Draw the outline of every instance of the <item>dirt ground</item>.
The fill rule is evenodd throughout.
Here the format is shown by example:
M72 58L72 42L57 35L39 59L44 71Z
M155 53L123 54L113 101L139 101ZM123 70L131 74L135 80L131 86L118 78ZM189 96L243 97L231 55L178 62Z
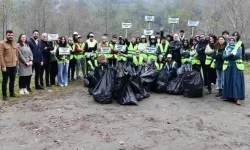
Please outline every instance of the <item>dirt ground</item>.
M13 105L0 105L0 150L250 150L250 110L249 95L242 106L238 106L231 102L225 101L215 98L215 94L210 95L206 95L202 98L196 99L189 99L182 96L172 96L164 94L151 94L151 97L140 102L138 106L120 106L115 102L109 105L101 105L94 102L91 96L87 95L87 89L80 86L73 90L51 96L51 94L46 93L35 96L24 102L21 101ZM247 93L250 93L250 88L247 84ZM246 78L246 84L250 83L250 79Z

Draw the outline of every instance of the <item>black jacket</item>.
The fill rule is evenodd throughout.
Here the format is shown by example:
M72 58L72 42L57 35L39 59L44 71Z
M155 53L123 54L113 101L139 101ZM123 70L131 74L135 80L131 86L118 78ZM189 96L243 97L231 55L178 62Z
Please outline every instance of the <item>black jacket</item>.
M179 41L171 41L169 46L169 50L172 55L174 60L177 61L181 61L181 57L180 52L182 45L183 44Z
M46 41L42 41L41 39L41 44L43 55L43 62L44 64L48 64L50 60L50 51L54 50L54 49L53 45L50 44Z
M197 50L198 56L201 61L205 61L206 59L205 51L207 44L208 46L208 41L206 40L202 41L199 41L197 48Z
M224 49L220 49L219 48L218 53L216 53L213 57L215 60L216 58L215 68L221 70L222 70L223 64L224 60L223 62L223 57Z

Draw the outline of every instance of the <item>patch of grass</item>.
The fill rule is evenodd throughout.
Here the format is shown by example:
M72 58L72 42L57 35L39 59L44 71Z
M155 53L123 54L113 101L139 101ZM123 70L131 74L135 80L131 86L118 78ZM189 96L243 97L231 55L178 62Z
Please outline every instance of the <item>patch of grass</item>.
M250 74L250 62L244 62L245 68L245 72L244 70L245 75L249 76Z
M16 97L14 98L10 98L9 96L9 101L7 102L2 101L2 90L0 90L0 104L7 103L13 103L13 104L19 101L20 100L28 100L32 98L33 96L37 96L41 95L48 94L51 96L54 96L61 93L66 93L68 91L73 90L73 89L82 85L82 83L81 81L73 82L69 82L69 85L67 87L63 87L55 86L49 87L47 88L46 86L44 90L38 90L40 91L35 90L35 86L34 75L32 77L31 81L31 85L32 93L28 94L30 95L26 95L20 96L19 93L19 77L17 73L16 77L14 90L15 90ZM2 71L0 74L0 86L2 86ZM8 87L9 87L7 83L7 94L9 94L9 90Z

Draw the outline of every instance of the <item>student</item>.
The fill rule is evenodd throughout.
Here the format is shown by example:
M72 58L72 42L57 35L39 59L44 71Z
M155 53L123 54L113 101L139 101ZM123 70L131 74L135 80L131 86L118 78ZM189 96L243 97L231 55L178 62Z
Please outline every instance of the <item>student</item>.
M41 45L41 41L39 39L39 32L38 30L34 30L33 33L33 38L31 38L29 39L28 44L29 45L33 55L33 70L35 70L35 89L38 90L42 90L45 88L42 85L41 81L43 81L40 79L44 77L42 76L41 75L41 71L43 64L43 54Z
M70 55L60 55L59 50L61 48L66 48L67 46L67 42L65 37L63 35L60 39L59 44L59 46L56 52L56 55L58 63L58 83L60 87L67 86L68 86L68 71Z
M116 56L117 52L116 50L115 52L115 46L117 43L117 37L118 36L114 35L113 34L112 39L109 45L109 46L111 49L111 50L110 54L106 55L109 57L107 57L109 62L109 65L113 67L117 66L116 65L116 63L117 59L116 61L117 55Z
M200 72L201 68L201 63L199 57L198 59L198 54L196 49L197 49L198 42L197 39L194 38L192 41L193 42L190 53L191 59L192 69L193 71L197 71Z
M44 71L45 73L46 87L51 87L50 82L50 67L51 67L49 62L50 56L51 51L54 50L54 47L48 43L47 38L47 33L43 33L41 39L41 48L43 56L43 65L41 67L40 78L40 82L41 86L45 87L44 86L43 77Z
M127 44L128 52L128 56L133 57L131 56L135 55L136 50L138 49L138 44L137 46L136 39L133 37L132 36L130 43L126 38L125 40L126 46Z
M185 31L184 30L180 30L179 37L182 44L186 38L185 35Z
M165 58L166 60L166 57L169 52L169 42L167 41L165 36L163 36L162 39L162 43L159 45L157 53L159 54L157 55L162 55L164 60Z
M6 40L1 41L0 44L0 62L2 74L2 90L3 100L6 101L8 100L7 92L7 88L8 78L9 80L9 91L10 97L15 97L14 89L16 72L18 63L18 56L17 45L14 41L14 35L13 31L9 30L7 30L6 33ZM11 60L13 61L10 61Z
M178 63L178 67L181 67L181 58L180 51L182 44L180 41L178 34L174 34L174 40L170 42L169 47L170 54L172 55L174 60Z
M180 53L182 57L181 59L182 65L180 69L180 73L178 74L183 74L184 72L191 71L192 69L192 68L190 53L191 50L190 49L188 40L184 40L183 43L183 47L182 45L181 51Z
M93 71L97 66L98 68L98 62L95 58L94 54L91 54L90 56L90 60L87 61L88 69L89 67L88 71Z
M155 63L155 68L159 71L160 71L164 68L165 64L163 55L159 55L157 61Z
M153 62L152 61L156 62L158 58L157 55L157 43L156 39L154 35L150 36L149 46L148 44L148 46L152 48L156 48L156 50L154 53L150 53L146 54L148 55L148 61L149 61Z
M216 54L215 49L215 44L217 41L217 37L214 35L210 35L209 39L209 44L207 46L205 50L206 57L205 66L206 66L205 75L207 80L207 84L208 92L210 95L212 92L211 83L214 83L214 80L216 80L216 73L215 69L211 67L211 65L213 61L213 56Z
M237 105L241 105L241 100L244 100L245 98L245 90L244 71L244 65L242 59L242 48L238 45L236 44L236 40L234 37L230 37L229 40L229 44L226 48L223 54L224 63L223 64L224 82L224 86L222 95L222 99L229 99L235 100L235 101Z
M85 71L85 60L84 49L85 45L81 36L79 34L78 36L78 43L75 44L75 50L76 66L76 76L78 77L76 77L78 81L81 77L80 76L80 67L83 75L84 77Z
M217 83L218 87L218 91L219 91L217 95L216 93L216 97L220 97L222 96L223 84L224 76L222 71L223 63L223 54L226 47L226 43L227 44L223 36L221 36L218 38L218 42L217 42L215 47L216 51L215 50L216 54L213 56L213 60L214 59L212 64L211 67L216 69Z
M68 40L67 48L71 49L70 50L70 60L68 72L68 80L70 81L74 81L76 80L74 76L75 76L76 61L75 56L75 45L73 41L73 38L71 37L69 37Z
M204 81L204 85L207 86L207 74L206 76L207 69L205 63L206 58L205 51L206 48L208 44L208 41L206 39L205 34L201 34L200 36L200 40L197 46L197 50L196 48L198 55L198 57L201 63L202 72L203 72Z
M138 50L139 50L141 55L144 59L145 60L149 59L148 58L146 51L146 47L148 46L147 40L145 35L142 35L141 38L141 40L138 45Z
M29 92L27 89L29 86L30 88L30 84L32 72L33 56L29 46L28 47L27 39L26 35L22 34L19 36L18 43L18 50L19 66L18 73L19 77L19 81L20 95L29 94Z
M177 73L178 65L174 60L171 54L168 54L167 57L167 61L165 67L166 65L166 72L169 78L168 80L170 81L177 76Z
M125 43L125 40L121 38L119 41L119 45L124 45L125 47L125 51L119 52L118 51L117 58L119 68L123 67L127 61L127 57L125 57L121 54L123 54L127 55L127 47Z

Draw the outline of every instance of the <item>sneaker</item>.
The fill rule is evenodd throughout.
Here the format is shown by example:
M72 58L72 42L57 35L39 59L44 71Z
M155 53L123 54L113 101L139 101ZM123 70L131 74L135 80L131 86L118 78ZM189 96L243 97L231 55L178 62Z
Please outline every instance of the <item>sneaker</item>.
M20 90L19 94L22 95L26 94L24 93L24 89L20 89Z
M63 85L66 87L69 85L67 84Z
M60 85L58 86L63 87L65 85Z
M6 96L4 96L3 99L3 101L8 101L8 97Z
M29 92L26 88L22 91L24 91L24 94L28 95L29 93Z

